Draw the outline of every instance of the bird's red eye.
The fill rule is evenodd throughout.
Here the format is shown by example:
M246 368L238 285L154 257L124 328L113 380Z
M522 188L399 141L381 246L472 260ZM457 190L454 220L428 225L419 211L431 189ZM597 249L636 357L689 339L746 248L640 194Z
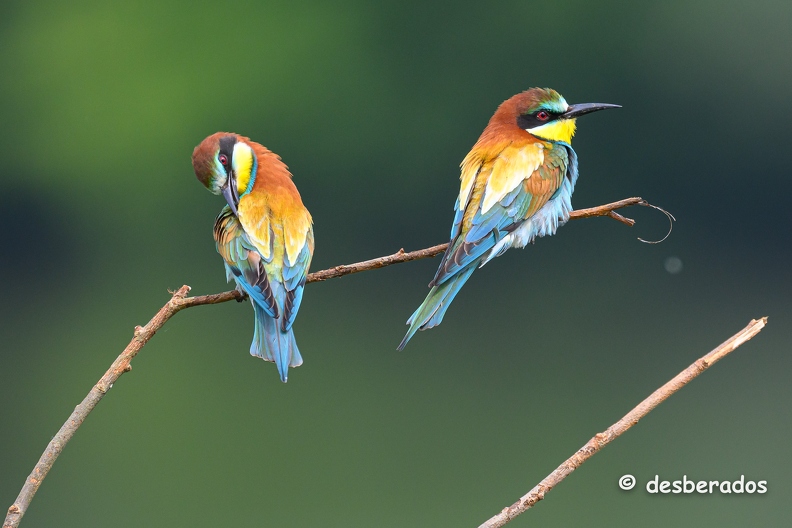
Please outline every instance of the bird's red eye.
M549 119L550 115L548 112L544 111L540 111L536 114L536 118L542 121L546 121Z
M227 166L228 162L228 160L226 156L222 154L218 157L218 158L220 162L223 166Z

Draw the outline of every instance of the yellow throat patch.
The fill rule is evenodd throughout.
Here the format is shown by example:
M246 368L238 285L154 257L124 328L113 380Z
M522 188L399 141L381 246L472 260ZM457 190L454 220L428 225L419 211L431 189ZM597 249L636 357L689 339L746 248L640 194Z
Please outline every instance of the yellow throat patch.
M250 146L242 142L235 143L232 159L232 164L234 172L236 176L238 193L240 196L247 192L253 176L254 164L254 153Z
M537 137L551 141L560 141L571 144L571 140L575 133L576 129L576 118L570 119L559 119L537 127L527 129L528 132Z

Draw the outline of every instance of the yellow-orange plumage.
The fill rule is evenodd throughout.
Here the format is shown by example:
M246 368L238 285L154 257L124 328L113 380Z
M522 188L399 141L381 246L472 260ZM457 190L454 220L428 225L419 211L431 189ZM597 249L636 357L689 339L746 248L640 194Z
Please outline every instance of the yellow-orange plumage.
M306 242L312 223L312 218L303 203L286 165L282 162L280 157L258 143L253 143L247 138L240 138L252 147L259 162L252 191L239 199L239 217L247 233L257 242L264 257L269 259L271 248L270 233L284 241L285 255L291 264L296 262L298 254Z
M579 115L616 106L599 104L569 105L555 90L532 88L501 103L471 150L461 163L460 185L450 243L431 285L432 290L408 321L410 328L399 347L403 348L416 331L434 327L440 323L449 305L475 269L512 247L523 247L537 237L554 234L558 226L566 222L571 211L571 197L577 177L576 156L569 143L576 130L575 118Z
M215 194L222 194L228 203L216 220L215 237L218 251L225 261L229 279L233 278L240 289L250 296L256 313L256 323L252 354L277 363L282 380L286 381L289 366L298 366L302 361L291 328L300 304L314 245L311 215L305 207L288 169L279 156L260 144L240 135L220 132L206 138L194 151L193 163L198 179Z

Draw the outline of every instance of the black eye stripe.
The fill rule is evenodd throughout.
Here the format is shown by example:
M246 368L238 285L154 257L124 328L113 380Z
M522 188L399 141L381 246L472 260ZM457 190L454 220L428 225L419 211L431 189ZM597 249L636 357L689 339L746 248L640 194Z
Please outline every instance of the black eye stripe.
M235 136L225 136L219 139L219 145L220 147L218 156L221 155L225 155L228 160L226 166L229 167L232 159L234 145L235 145L237 140Z
M551 122L557 119L561 115L545 109L527 114L519 115L517 119L517 125L523 129L528 129L537 127ZM542 120L535 116L540 112L545 112L550 115L548 119Z

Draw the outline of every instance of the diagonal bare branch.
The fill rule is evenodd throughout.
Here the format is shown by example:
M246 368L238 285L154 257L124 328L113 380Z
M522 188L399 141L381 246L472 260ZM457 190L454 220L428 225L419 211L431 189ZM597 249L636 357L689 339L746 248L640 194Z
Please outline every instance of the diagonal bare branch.
M760 332L767 323L767 316L757 320L753 320L742 330L728 339L718 347L696 361L654 392L617 422L603 432L596 435L519 500L479 526L479 528L497 528L503 526L544 498L546 493L552 489L576 469L605 446L636 424L652 410L708 368Z

